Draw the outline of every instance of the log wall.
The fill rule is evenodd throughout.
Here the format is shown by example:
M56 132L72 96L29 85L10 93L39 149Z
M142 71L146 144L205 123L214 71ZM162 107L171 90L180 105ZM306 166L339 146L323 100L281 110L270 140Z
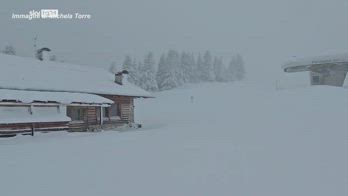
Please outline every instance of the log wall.
M38 123L27 123L5 124L0 124L0 134L15 133L22 133L31 132L34 128L34 131L50 131L59 130L82 131L93 130L102 128L101 124L100 113L102 112L100 107L96 106L67 106L66 110L67 109L83 109L83 117L78 120L73 119L73 117L68 115L73 120L70 122L60 122ZM105 127L117 127L122 126L128 124L134 123L134 97L124 96L100 95L113 101L117 104L119 104L120 119L117 120L113 119L109 119L108 121L104 121Z
M123 121L129 123L134 123L134 97L124 96L103 95L102 95L99 95L114 101L115 103L120 104L120 113L121 121Z
M68 124L68 122L51 122L47 123L26 123L6 124L0 124L0 135L3 134L29 133L33 131L39 131L43 132L48 131L52 131L67 130L69 129Z
M80 110L84 112L82 112L83 116L82 115L81 119L75 119L74 115L69 116L70 114L67 115L73 120L69 123L69 127L71 131L86 131L93 127L97 125L100 125L100 107L92 106L68 106L68 109L73 111Z

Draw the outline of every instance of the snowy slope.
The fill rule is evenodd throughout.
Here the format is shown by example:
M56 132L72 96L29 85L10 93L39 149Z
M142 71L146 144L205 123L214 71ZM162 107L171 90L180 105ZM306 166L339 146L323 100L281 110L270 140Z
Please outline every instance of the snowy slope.
M277 196L310 195L348 195L348 159L345 152L348 147L347 117L348 93L346 89L331 87L321 87L276 91L272 88L253 84L202 84L157 94L157 99L137 100L137 121L144 122L144 128L136 131L122 132L106 132L91 134L42 134L35 137L19 137L0 140L0 166L1 170L0 181L1 195L11 196L16 195L54 196L69 195L154 195L158 196L199 195ZM194 97L192 104L190 96Z
M149 93L125 81L123 85L119 85L114 82L114 75L101 68L97 68L49 61L40 61L36 59L20 57L17 56L0 54L0 88L4 88L22 90L43 90L54 91L73 92L99 94L105 94L146 97L151 96Z

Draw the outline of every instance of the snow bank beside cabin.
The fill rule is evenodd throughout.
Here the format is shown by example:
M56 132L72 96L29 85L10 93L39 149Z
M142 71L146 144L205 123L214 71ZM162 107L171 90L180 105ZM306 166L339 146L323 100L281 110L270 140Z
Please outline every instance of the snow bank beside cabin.
M27 58L10 55L0 54L0 88L6 89L31 90L73 92L99 94L119 95L141 97L150 97L151 95L146 91L127 82L122 85L119 85L114 82L115 76L103 69L91 67L47 61L41 61L31 58Z
M157 99L137 100L137 121L143 122L144 128L127 132L109 132L78 134L38 134L34 137L19 137L0 140L0 162L1 174L0 178L1 194L12 196L16 195L57 196L73 194L86 196L103 195L141 195L168 196L217 195L221 196L240 195L276 196L311 195L321 196L334 195L348 195L348 159L345 155L348 148L347 116L348 96L347 89L326 86L276 91L271 87L252 84L236 83L232 84L200 84L156 94Z

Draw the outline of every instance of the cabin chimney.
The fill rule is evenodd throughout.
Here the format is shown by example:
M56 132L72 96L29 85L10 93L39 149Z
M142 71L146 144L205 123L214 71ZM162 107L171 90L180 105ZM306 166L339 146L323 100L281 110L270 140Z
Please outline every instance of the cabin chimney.
M36 51L36 58L42 61L44 60L47 61L49 60L49 52L52 51L48 48L44 47L45 48L42 48Z
M128 74L128 71L126 70L124 70L115 74L115 83L120 84L118 85L123 85L123 81L124 75Z

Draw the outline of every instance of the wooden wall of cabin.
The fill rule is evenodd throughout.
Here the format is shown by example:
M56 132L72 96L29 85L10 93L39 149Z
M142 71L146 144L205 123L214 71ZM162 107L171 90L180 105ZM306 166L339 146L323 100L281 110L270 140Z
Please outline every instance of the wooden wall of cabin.
M43 123L37 122L35 123L22 123L4 124L0 124L0 134L20 133L27 133L33 131L43 131L41 132L51 131L68 130L68 122L49 122Z
M83 131L88 129L92 125L100 125L100 107L92 106L67 106L67 116L69 116L72 120L69 124L69 126L71 130L79 130Z
M85 123L92 124L99 124L100 122L100 107L88 106L67 106L67 116L69 116L72 120L73 121L84 121Z
M45 104L41 103L36 105L32 105L16 103L11 103L7 102L0 105L0 110L2 121L7 121L4 119L15 119L19 121L15 123L6 123L0 124L0 135L6 134L17 133L24 133L34 131L47 131L68 130L68 119L62 119L62 116L65 116L65 107L61 105L49 104ZM50 115L51 122L40 122L40 118L48 115Z
M87 120L88 124L90 124L95 125L100 124L100 115L99 110L100 112L100 107L88 107L87 110Z
M129 123L134 123L134 97L126 96L105 95L104 95L99 95L102 96L113 101L114 101L115 104L119 104L120 116L121 121L123 121Z

